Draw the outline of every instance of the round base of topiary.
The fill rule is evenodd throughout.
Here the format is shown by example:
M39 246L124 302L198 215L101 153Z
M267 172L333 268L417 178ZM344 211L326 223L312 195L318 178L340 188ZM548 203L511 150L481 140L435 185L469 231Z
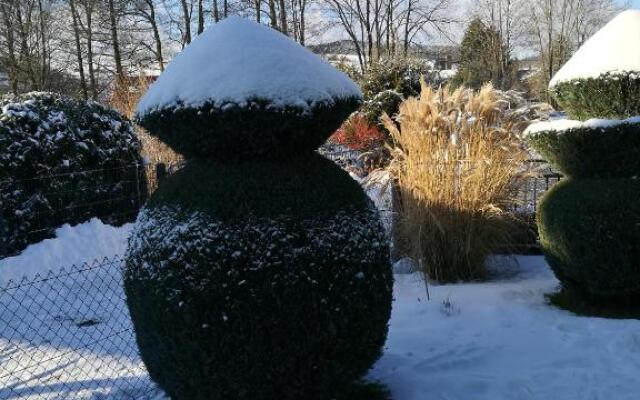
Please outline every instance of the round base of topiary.
M252 162L234 165L191 163L164 183L154 195L137 221L126 260L125 289L141 355L152 378L174 399L204 400L217 399L313 399L326 400L345 390L366 372L380 355L386 336L391 307L392 276L385 233L370 202L357 183L331 162L317 155L284 163Z
M545 295L547 300L552 305L560 309L565 310L580 316L604 318L617 319L640 319L640 299L636 298L623 299L616 301L601 302L574 286L568 285L564 285L556 292Z
M636 72L605 73L596 78L578 79L559 83L552 87L551 91L556 100L567 113L573 118L581 120L593 118L623 119L640 115L640 74Z
M320 103L301 106L277 106L266 100L258 99L249 100L245 105L230 103L222 107L206 104L198 108L180 107L163 109L137 117L140 124L176 151L189 158L214 159L220 161L236 161L240 160L293 158L314 151L323 144L330 135L337 130L345 119L360 106L361 99L357 98L336 99L331 103Z
M599 128L579 128L571 129L565 132L543 131L529 136L528 141L533 149L539 152L542 157L563 173L574 178L632 177L640 174L640 124L625 124Z
M640 297L640 201L640 179L622 179L589 179L579 180L567 179L554 186L541 201L538 213L538 222L541 244L548 262L559 280L567 285L577 287L596 302L618 302Z

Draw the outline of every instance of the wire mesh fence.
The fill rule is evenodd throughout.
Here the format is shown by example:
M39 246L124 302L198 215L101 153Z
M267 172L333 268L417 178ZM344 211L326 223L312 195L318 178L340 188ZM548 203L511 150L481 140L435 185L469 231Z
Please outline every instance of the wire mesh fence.
M0 290L0 399L144 399L161 398L162 394L151 381L139 356L122 286L122 260L118 257L107 259L24 278L19 281L8 281Z
M88 170L72 171L63 173L39 175L23 179L8 178L0 181L0 258L17 254L30 244L53 236L55 229L66 223L75 224L97 217L105 222L116 226L134 220L138 211L146 199L150 190L147 184L145 170L151 166L132 164Z

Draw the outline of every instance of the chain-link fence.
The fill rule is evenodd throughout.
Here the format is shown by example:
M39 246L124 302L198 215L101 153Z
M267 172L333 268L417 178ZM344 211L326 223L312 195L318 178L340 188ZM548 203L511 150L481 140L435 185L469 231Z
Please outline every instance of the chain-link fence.
M162 399L162 394L151 381L140 358L122 286L122 260L117 257L24 278L19 281L10 281L0 288L0 399Z
M0 258L17 254L30 244L53 236L56 229L66 223L74 225L95 217L99 218L105 223L117 226L133 221L142 205L146 201L150 189L147 184L146 171L154 167L135 164L88 170L72 171L63 173L39 175L24 179L8 178L0 181Z

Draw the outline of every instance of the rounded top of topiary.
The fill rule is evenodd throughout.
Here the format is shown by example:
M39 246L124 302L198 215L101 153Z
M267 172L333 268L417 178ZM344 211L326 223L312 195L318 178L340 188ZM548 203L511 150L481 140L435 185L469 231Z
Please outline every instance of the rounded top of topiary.
M555 75L550 82L550 89L561 83L584 79L594 79L604 75L626 75L630 73L636 73L636 77L640 78L640 34L640 10L628 10L619 14L585 42L571 58Z
M268 100L273 108L292 106L306 108L318 102L332 102L337 98L361 97L360 89L352 80L319 57L283 34L264 25L237 17L230 17L210 27L174 58L160 77L150 88L137 107L137 115L141 116L154 111L175 106L197 108L208 102L222 107L229 103L243 105L254 99Z
M361 103L362 93L352 80L310 51L284 35L266 26L237 17L231 17L212 26L175 57L164 72L150 88L138 105L135 119L153 134L187 157L218 159L280 158L292 152L298 153L317 149Z

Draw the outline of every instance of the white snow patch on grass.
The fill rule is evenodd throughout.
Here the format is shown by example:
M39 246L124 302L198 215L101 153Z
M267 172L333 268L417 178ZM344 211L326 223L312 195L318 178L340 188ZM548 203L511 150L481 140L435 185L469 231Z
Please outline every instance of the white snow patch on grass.
M578 79L595 78L605 73L619 73L636 72L640 76L640 18L640 10L628 10L619 14L584 43L565 65L558 71L552 79L549 86L553 87L559 83Z
M243 105L253 97L271 101L273 107L296 106L306 109L314 103L331 102L337 98L361 97L361 90L347 75L337 70L319 56L282 34L266 26L238 17L233 16L211 26L175 57L158 79L150 88L138 105L137 110L138 117L160 109L182 106L196 108L210 101L220 108L229 103Z
M542 257L518 257L519 265L508 269L509 273L501 280L485 283L430 286L431 301L426 301L424 284L418 275L396 275L393 308L389 335L384 354L369 375L370 379L379 380L389 386L395 400L445 399L450 400L533 400L636 399L640 389L640 321L579 317L546 304L544 295L555 290L558 284Z
M0 288L6 285L9 280L17 281L26 276L31 277L37 273L43 274L49 271L57 271L61 268L67 268L73 265L79 266L83 263L112 257L118 255L123 255L127 245L127 240L133 225L127 224L118 228L102 223L99 219L95 218L87 222L72 226L66 224L56 230L56 237L33 244L28 247L19 255L12 257L0 259Z

